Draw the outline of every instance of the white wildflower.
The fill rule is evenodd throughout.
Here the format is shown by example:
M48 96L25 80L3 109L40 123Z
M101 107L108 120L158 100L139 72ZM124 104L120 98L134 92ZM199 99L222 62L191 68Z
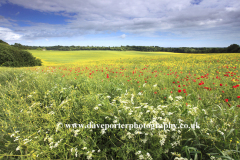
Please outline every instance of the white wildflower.
M56 113L54 111L50 111L52 112L47 113L52 115Z
M152 86L155 87L153 88L157 87L157 84L156 84Z
M96 110L98 110L98 107L93 108Z
M171 95L167 98L172 101L173 99Z
M78 132L81 130L75 130L74 133L75 138L78 134Z
M105 129L102 129L101 132L102 135L105 134Z
M141 155L139 157L140 160L143 159L145 158L143 157L145 156Z
M183 97L181 96L176 96L178 97L174 97L179 100L183 99Z
M139 151L134 154L137 155L141 154L141 151Z
M60 125L64 125L60 122L57 123L56 132L58 132L58 131L62 126Z
M142 134L142 132L140 131L135 131L135 134Z
M20 150L21 148L19 145L16 149L16 151Z

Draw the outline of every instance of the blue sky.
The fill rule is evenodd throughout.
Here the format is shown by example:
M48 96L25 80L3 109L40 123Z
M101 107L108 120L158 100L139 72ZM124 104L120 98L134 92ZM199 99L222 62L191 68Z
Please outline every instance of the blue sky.
M92 46L112 46L131 45L150 46L173 47L226 47L232 44L240 44L240 0L234 0L161 0L123 0L119 1L111 0L50 0L40 0L36 1L32 0L0 0L0 38L10 44L19 43L24 45L39 46L67 45Z

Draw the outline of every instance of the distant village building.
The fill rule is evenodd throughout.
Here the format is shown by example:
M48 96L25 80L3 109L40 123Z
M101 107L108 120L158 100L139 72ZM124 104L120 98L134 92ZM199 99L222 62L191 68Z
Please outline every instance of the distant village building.
M42 49L42 51L46 51L46 49Z

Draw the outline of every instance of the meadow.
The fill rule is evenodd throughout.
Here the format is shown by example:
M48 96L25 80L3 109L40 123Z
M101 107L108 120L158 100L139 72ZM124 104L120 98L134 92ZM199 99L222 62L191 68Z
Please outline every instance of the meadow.
M0 131L0 157L4 159L122 159L130 160L141 159L172 159L177 160L196 159L240 159L240 126L240 93L239 54L187 54L144 52L128 51L124 52L106 51L29 51L43 60L45 66L37 67L10 68L0 67L0 107L2 111L0 115L1 126ZM90 122L96 124L149 124L153 125L184 124L196 124L195 127L177 128L131 128L107 128L87 128L75 127L71 124L89 124ZM69 123L73 127L65 127Z

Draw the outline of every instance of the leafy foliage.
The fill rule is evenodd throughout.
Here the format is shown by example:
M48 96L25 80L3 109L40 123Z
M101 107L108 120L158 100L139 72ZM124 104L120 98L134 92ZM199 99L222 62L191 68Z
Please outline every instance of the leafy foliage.
M42 63L41 60L35 57L30 53L28 51L20 50L20 49L9 45L5 42L1 40L0 41L0 66L16 67L20 67L37 66L41 66Z

